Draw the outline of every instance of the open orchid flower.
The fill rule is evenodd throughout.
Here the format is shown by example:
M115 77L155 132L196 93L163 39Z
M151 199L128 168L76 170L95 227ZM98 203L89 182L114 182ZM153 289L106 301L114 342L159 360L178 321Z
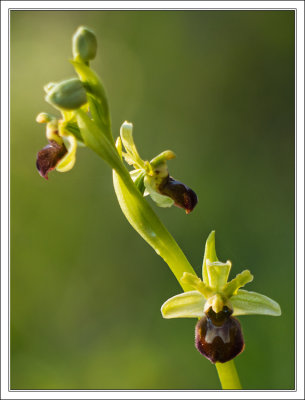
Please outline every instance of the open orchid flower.
M156 204L160 207L170 207L173 205L185 209L187 214L193 210L198 201L195 192L184 184L176 180L169 175L167 164L168 160L175 158L175 154L169 150L163 152L150 161L145 161L141 159L138 152L133 139L132 129L133 127L131 123L125 121L121 127L120 136L123 145L126 151L122 153L125 160L129 165L133 165L135 169L130 172L131 177L141 193L145 196L149 195Z
M70 170L74 166L77 146L77 140L75 136L65 129L63 122L58 120L46 113L40 113L36 120L40 123L46 123L46 136L49 142L50 143L37 153L36 167L38 171L43 178L48 179L48 173L54 169L60 172L65 172Z
M228 283L228 278L231 267L231 262L222 263L217 258L215 248L215 232L212 231L206 242L202 273L202 280L193 274L184 273L180 281L189 284L194 290L179 294L167 300L161 307L161 313L164 318L201 318L196 326L195 343L198 350L213 363L219 362L224 363L236 357L244 348L244 342L240 322L233 316L252 314L261 314L275 316L281 315L280 305L273 300L261 294L241 289L244 285L252 281L253 277L249 270L244 270Z

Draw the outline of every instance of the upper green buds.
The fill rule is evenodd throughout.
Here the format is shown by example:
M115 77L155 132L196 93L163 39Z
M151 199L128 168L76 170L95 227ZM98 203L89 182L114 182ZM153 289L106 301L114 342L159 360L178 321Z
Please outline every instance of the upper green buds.
M72 78L53 85L50 90L49 90L45 99L49 103L57 108L67 110L73 110L78 108L85 104L87 100L86 92L82 83L78 78Z
M77 30L73 36L72 41L72 46L73 58L77 60L81 59L82 61L87 62L95 58L97 49L97 42L95 34L90 30L84 26L80 26Z

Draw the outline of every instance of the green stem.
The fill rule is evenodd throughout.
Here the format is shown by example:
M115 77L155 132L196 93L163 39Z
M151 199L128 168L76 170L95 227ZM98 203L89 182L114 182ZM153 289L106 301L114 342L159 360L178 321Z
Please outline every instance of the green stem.
M240 390L242 389L237 371L235 367L234 359L230 361L225 363L217 363L215 364L218 374L222 387L222 389L227 390Z
M164 260L168 265L182 287L185 291L193 289L189 284L180 282L180 280L184 272L188 272L196 276L195 272L179 246L172 236L161 222L155 213L134 184L127 170L124 171L116 169L113 172L113 179L115 191L121 208L124 214L131 225L142 237Z

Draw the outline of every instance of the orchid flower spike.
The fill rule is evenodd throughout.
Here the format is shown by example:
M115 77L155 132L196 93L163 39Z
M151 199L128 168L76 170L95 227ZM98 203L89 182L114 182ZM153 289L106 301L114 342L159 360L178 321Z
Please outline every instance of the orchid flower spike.
M206 243L202 271L202 280L193 274L184 273L180 281L188 284L195 290L182 293L168 299L161 307L162 316L167 319L174 318L200 318L196 326L195 335L195 343L197 350L213 363L219 362L223 363L232 359L244 350L244 342L240 322L233 316L252 314L261 314L275 316L281 316L281 310L279 304L270 298L258 293L240 289L246 284L252 281L253 277L249 270L245 270L228 282L231 265L230 261L223 263L218 260L215 249L215 232L211 231Z

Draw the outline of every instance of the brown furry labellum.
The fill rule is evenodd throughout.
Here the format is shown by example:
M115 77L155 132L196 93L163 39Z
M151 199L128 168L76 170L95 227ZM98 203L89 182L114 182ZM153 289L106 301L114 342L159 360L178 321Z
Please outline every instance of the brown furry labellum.
M179 207L185 209L186 213L188 214L193 210L196 205L198 201L196 193L191 189L183 183L176 180L169 175L159 187L158 190L160 194L167 196L174 200L174 204Z
M213 363L219 362L224 363L234 358L244 350L244 341L241 326L238 320L231 316L232 312L226 305L221 312L215 313L211 308L207 311L205 316L200 319L196 326L195 344L198 351L211 361Z
M48 173L54 169L59 162L64 156L68 152L64 144L60 144L53 140L50 140L49 144L39 151L37 155L36 166L38 171L40 175L46 179L48 179Z

